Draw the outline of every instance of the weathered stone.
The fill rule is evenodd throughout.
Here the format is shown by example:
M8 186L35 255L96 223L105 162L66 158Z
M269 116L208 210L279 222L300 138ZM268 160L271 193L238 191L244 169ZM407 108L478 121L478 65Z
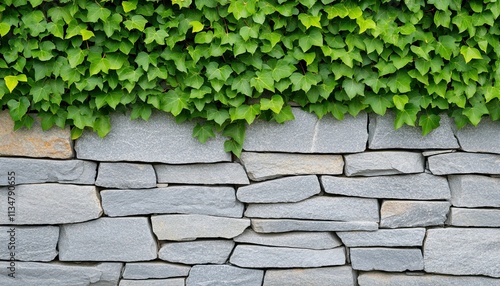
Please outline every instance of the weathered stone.
M352 268L356 270L368 271L377 270L399 272L407 270L423 270L424 264L422 253L420 249L402 248L384 248L378 247L376 248L350 248L350 256Z
M238 163L217 163L215 164L201 164L179 165L167 165L163 164L153 165L157 174L159 183L199 184L206 185L229 184L245 185L250 183L243 167Z
M379 152L365 152L356 154L346 155L344 156L345 164L345 174L348 176L369 176L392 175L401 174L420 173L424 172L425 160L421 153L411 152L389 151L381 151Z
M237 195L238 200L247 203L267 203L290 202L297 202L303 200L320 193L321 189L317 176L313 175L307 176L298 176L282 178L258 183L238 188Z
M251 221L253 230L260 233L277 233L295 231L353 231L357 230L372 231L378 229L378 222L356 221L349 222L329 221L307 220L275 219L252 219Z
M59 251L59 260L65 261L138 261L151 260L157 258L157 243L152 234L151 228L147 217L131 217L129 218L102 218L88 222L77 224L70 224L61 226L59 243L58 247Z
M393 228L416 227L436 225L443 225L446 220L450 205L450 202L434 202L412 201L397 201L387 200L382 203L381 210L381 216L380 227L387 228Z
M421 246L426 232L425 228L410 228L408 229L382 229L375 231L370 231L337 232L337 234L344 244L348 247L382 246L390 247Z
M182 242L166 243L162 244L161 248L159 251L159 258L166 261L191 265L194 264L222 264L227 261L234 247L234 242L231 240L195 240L197 241Z
M300 153L350 153L361 152L365 150L368 135L367 132L367 117L366 113L362 113L355 117L347 116L343 121L338 121L332 117L326 116L320 120L316 115L303 111L298 108L293 108L295 120L289 121L282 124L271 123L263 121L257 121L248 127L245 142L243 148L247 151L281 152Z
M144 164L120 163L100 163L98 174L95 184L98 186L109 188L134 188L132 189L141 188L151 188L156 187L156 175L152 165Z
M188 266L179 264L175 264L164 262L154 261L156 262L134 262L126 263L123 274L123 279L156 279L176 277L187 277L191 268L192 267Z
M328 249L337 247L342 245L342 242L335 236L331 233L327 232L292 232L276 234L264 234L258 233L248 228L244 233L239 236L234 238L234 242L244 243L274 246L309 249Z
M23 261L51 261L56 257L57 253L56 247L59 237L59 227L55 226L42 226L30 227L24 226L10 227L0 226L0 244L4 246L6 251L0 252L0 260L9 260L11 251L16 254L15 255L16 260Z
M344 163L341 155L323 155L301 154L258 153L248 152L242 152L240 159L244 166L251 180L260 181L287 175L301 175L324 174L333 175L342 174Z
M456 276L424 274L416 275L411 275L395 273L369 272L361 272L358 277L359 286L402 286L400 285L409 286L463 286L467 285L482 286L499 286L499 283L498 279L478 276Z
M409 175L387 176L364 178L352 178L328 176L322 176L321 181L326 193L341 195L361 197L376 198L410 199L417 200L429 200L450 199L450 189L446 178L435 176L423 173L421 174Z
M500 278L500 249L499 245L500 229L478 228L446 228L442 229L428 229L424 247L425 272L457 275L482 275Z
M225 152L223 146L225 138L219 136L215 139L209 140L203 145L197 139L192 137L192 132L195 123L188 122L181 124L177 124L172 116L159 112L154 112L148 121L136 120L131 120L129 115L117 114L111 115L112 130L105 138L101 138L94 132L84 132L82 136L76 140L75 149L78 158L99 161L123 161L168 163L172 164L195 163L206 163L232 160L230 154Z
M500 174L500 155L492 154L482 154L459 152L443 154L428 157L428 164L431 172L436 175L461 174L470 174L474 173L485 174Z
M123 216L140 214L169 213L190 213L232 217L241 217L243 213L243 204L236 200L235 190L230 187L179 186L172 187L138 190L104 190L100 192L104 211L109 216Z
M143 280L121 280L119 286L185 286L185 279L183 278L174 278L170 279L165 279Z
M264 271L252 269L245 269L227 265L194 265L186 281L186 286L260 286L264 275Z
M15 177L15 183L18 185L23 184L46 183L52 182L55 183L65 183L91 185L95 183L97 164L93 162L78 160L52 160L23 158L0 158L0 173L5 174L0 181L0 186L5 186L9 184L8 177ZM16 173L8 176L6 176L12 172Z
M464 207L500 207L500 178L493 178L485 176L475 175L451 175L453 176L448 176L451 193L451 201L453 206Z
M82 186L63 184L39 184L35 185L23 185L15 186L15 206L16 210L14 220L12 222L7 215L0 216L0 224L16 225L31 224L29 225L48 224L54 224L73 223L86 221L100 217L102 213L101 207L97 191L95 186ZM6 211L10 205L8 205L8 188L4 187L0 189L0 208Z
M322 250L303 249L246 245L237 245L234 250L230 258L230 263L241 267L250 268L305 268L340 265L345 264L346 258L344 248L340 247L332 249Z
M53 128L44 132L41 127L41 121L39 117L35 117L35 121L29 130L24 128L14 131L14 123L11 118L8 111L0 111L0 156L20 156L41 158L45 157L61 159L73 158L73 152L71 136L69 126L63 129L57 128Z
M474 152L495 153L500 154L500 124L491 120L490 118L483 118L480 123L476 126L466 125L465 127L455 131L455 134L458 140L462 150L469 152Z
M459 226L486 227L500 227L500 210L496 209L477 209L455 208L452 207L448 221L448 225Z
M352 268L348 266L340 266L336 267L326 267L320 268L298 269L274 270L267 270L264 279L263 286L281 286L285 285L290 286L302 286L306 285L311 286L337 285L348 286L355 286L355 280Z
M458 150L451 149L449 150L431 150L423 151L422 154L425 157L434 156L434 155L450 153L456 152Z
M194 240L197 238L232 238L241 234L250 224L250 220L245 218L240 219L236 218L232 218L211 216L194 214L190 214L186 215L166 215L152 216L151 220L152 220L153 231L159 240L171 240L175 241L190 240Z

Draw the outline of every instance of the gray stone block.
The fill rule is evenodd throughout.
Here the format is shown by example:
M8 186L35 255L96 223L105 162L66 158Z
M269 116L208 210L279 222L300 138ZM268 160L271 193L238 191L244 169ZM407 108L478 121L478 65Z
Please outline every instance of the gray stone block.
M375 246L396 247L422 246L423 240L426 232L425 228L410 228L406 229L382 229L375 231L363 231L341 232L337 232L337 234L344 244L348 247L358 247Z
M421 274L417 275L413 274L373 272L361 272L358 277L359 286L402 286L400 285L409 286L463 286L467 285L482 286L498 286L499 282L498 279L476 276L453 276L443 275Z
M425 271L431 273L436 273L456 275L482 275L500 278L500 249L499 245L500 229L476 228L445 228L443 229L428 229L426 239L424 245L424 251Z
M397 201L387 200L382 203L381 210L381 216L380 227L385 228L394 228L417 227L437 225L442 225L445 223L450 206L450 202L435 202L413 201Z
M352 268L348 266L340 266L336 267L326 267L320 268L298 269L274 270L267 270L264 279L263 286L281 286L285 285L290 286L302 286L306 285L311 286L337 285L348 286L355 286L355 280Z
M73 223L86 221L100 217L102 213L100 201L95 186L81 186L65 184L36 184L34 185L23 185L15 186L15 196L10 196L15 198L15 216L11 216L15 221L10 220L8 214L0 216L0 224L13 225L23 225L28 224L32 225ZM8 188L3 186L0 190L0 207L6 212L11 205L8 204Z
M178 165L171 165L161 164L153 165L157 174L159 183L197 184L206 185L234 184L241 185L250 184L246 173L243 167L238 163L217 163L213 164L200 164Z
M176 277L184 277L188 276L191 267L185 265L169 263L165 262L156 261L152 262L132 262L126 263L124 270L122 275L124 279L162 279Z
M455 134L458 140L462 150L469 152L473 152L494 153L500 154L500 122L496 121L497 122L493 121L489 118L483 118L480 123L476 126L467 125L460 129L455 131Z
M237 197L239 201L247 203L267 203L290 202L298 202L320 193L321 189L317 176L313 175L307 176L296 176L277 179L253 184L238 188L237 193Z
M142 214L153 214L186 213L201 214L232 217L242 217L244 205L237 201L234 188L228 187L183 186L174 186L172 187L137 190L104 190L100 192L104 211L109 216L124 216Z
M159 240L171 240L175 241L194 240L197 238L232 238L241 234L250 224L250 220L245 218L232 218L211 216L194 214L190 214L186 215L166 215L152 216L151 219L154 232Z
M475 173L482 174L500 174L500 155L492 154L482 154L459 152L443 154L428 157L428 164L431 172L436 175L463 174L471 174Z
M261 121L257 121L248 127L245 142L243 148L247 151L282 152L299 153L350 153L361 152L365 150L368 135L367 132L367 117L366 113L361 113L356 117L346 116L345 120L339 121L330 116L326 116L320 120L316 115L303 111L298 108L293 108L295 120L279 124Z
M422 174L408 175L388 176L365 178L352 178L328 176L322 176L321 181L326 193L341 195L361 197L376 198L410 199L415 200L437 200L450 198L450 189L446 178L435 176L423 173Z
M234 238L234 242L243 243L273 246L277 246L294 248L313 249L328 249L337 247L342 245L342 242L330 232L292 232L276 234L267 234L257 233L249 228L239 236Z
M122 161L145 162L154 162L172 164L203 163L230 161L231 157L229 153L224 152L223 146L225 138L219 136L215 139L209 140L204 145L192 136L192 132L195 122L189 122L177 124L172 116L161 112L155 112L148 121L138 120L131 120L130 116L116 113L111 116L111 131L105 138L101 138L94 132L85 132L75 143L75 149L78 158L99 161Z
M451 150L427 150L422 152L422 155L425 157L427 157L442 154L457 152L457 150L453 149L449 149Z
M61 225L59 244L58 245L60 261L139 261L151 260L157 258L157 243L152 234L148 218L144 217L133 217L129 218L101 218L93 221L77 224Z
M164 279L142 280L121 280L119 286L185 286L185 279L183 278L174 278L170 279Z
M412 271L419 270L423 270L424 266L424 262L421 250L420 249L404 248L383 248L379 247L377 248L350 248L350 256L352 268L356 270L366 271L379 270L385 271L400 272L408 270Z
M417 173L421 173L424 172L425 160L421 153L412 152L390 151L382 151L378 152L365 152L356 154L344 155L345 165L345 174L348 176L372 176L391 175Z
M264 153L242 152L240 159L246 170L250 179L254 181L260 181L275 178L282 176L295 175L312 175L316 174L335 175L342 174L344 165L342 156L338 155L324 155L302 154L292 154Z
M493 178L485 176L475 175L453 175L448 177L452 197L451 200L453 206L464 207L500 207L500 178Z
M122 188L126 189L131 188L131 189L144 188L155 188L157 183L155 171L152 165L146 164L118 163L100 163L98 174L95 184L102 187L109 188Z
M15 259L21 261L51 261L57 256L57 252L56 248L59 237L59 227L55 226L37 226L33 227L23 226L18 226L14 227L8 226L0 226L0 245L4 246L5 251L0 252L0 260L8 260L11 258L10 253L15 253Z
M237 245L234 250L230 258L230 263L241 267L250 268L305 268L340 265L345 264L346 259L345 252L343 247L325 250L316 250L291 248L273 247L249 245Z
M195 240L197 241L163 243L159 251L159 258L166 261L191 265L198 264L224 264L228 259L234 247L234 242L231 240Z
M452 207L448 221L448 224L453 226L474 227L500 227L500 209L478 209L456 208Z
M253 231L260 233L278 233L294 231L318 231L322 232L327 231L357 231L355 230L373 231L378 229L378 222L362 221L353 221L349 222L329 221L307 220L277 219L252 219L251 221Z
M227 265L194 265L186 281L186 286L260 286L264 275L264 271L252 269L245 269Z

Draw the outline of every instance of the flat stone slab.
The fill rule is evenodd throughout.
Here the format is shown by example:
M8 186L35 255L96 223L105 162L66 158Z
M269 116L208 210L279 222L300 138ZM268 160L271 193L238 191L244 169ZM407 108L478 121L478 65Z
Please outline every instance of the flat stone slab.
M97 190L95 186L81 186L65 184L54 184L45 184L23 185L15 186L15 204L16 212L11 221L7 215L0 216L0 224L9 225L35 225L76 223L95 219L101 216L102 212L101 206ZM3 186L0 190L0 207L7 211L8 207L8 188Z
M425 159L421 153L414 152L392 151L381 151L377 152L365 152L356 154L344 155L345 165L345 174L348 176L373 176L392 175L403 174L420 173L424 172L425 163Z
M412 271L423 270L424 266L424 262L421 250L416 248L389 248L375 247L373 248L350 248L350 256L352 268L356 270L366 271L379 270L385 271L400 272L408 270Z
M422 173L422 174L375 177L365 178L354 178L327 176L322 176L321 181L326 193L349 196L373 198L412 199L410 200L436 200L449 199L451 196L448 181L443 177L434 176L429 174Z
M486 228L446 228L442 229L428 229L424 247L425 272L436 273L456 275L482 275L500 278L500 249L499 245L500 229Z
M355 286L355 280L352 268L348 266L338 266L336 267L325 267L319 268L297 269L275 270L267 270L264 279L263 286L280 286L284 285L291 286L302 286L304 285L313 286L334 285Z
M290 175L313 175L317 174L332 175L342 174L344 165L342 156L338 155L324 155L302 154L259 153L249 152L242 152L240 159L246 170L250 179L254 181L260 181Z
M306 268L327 266L344 265L346 260L345 251L343 247L333 248L335 249L319 250L303 249L291 248L273 247L249 245L237 245L234 250L230 258L230 263L241 267L250 268Z
M124 279L162 279L174 277L185 277L189 274L191 267L189 266L164 262L155 261L153 262L132 262L126 263L124 270L122 275Z
M278 233L294 231L318 231L322 232L327 231L357 231L355 230L373 231L378 229L378 223L369 221L353 221L349 222L329 221L307 220L279 219L252 219L251 221L253 231L260 233Z
M477 126L473 126L467 125L460 129L455 131L455 134L460 144L462 150L469 152L495 153L500 154L500 124L498 121L494 122L489 118L483 118Z
M320 193L321 189L317 176L313 175L309 175L307 176L296 176L281 178L253 184L238 188L237 193L237 197L239 201L247 203L267 203L290 202L296 202L304 200Z
M235 243L231 240L196 240L196 241L165 243L161 247L158 254L160 259L171 262L191 265L198 264L224 264L228 259L234 247Z
M425 286L429 285L438 286L462 286L466 285L483 286L498 286L498 279L478 276L455 276L443 275L423 274L411 275L400 273L366 272L360 272L358 278L359 286L399 286L403 285L408 286Z
M294 248L313 249L328 249L337 247L342 245L342 242L330 232L293 232L274 234L266 234L258 233L250 229L248 229L237 237L233 239L235 242L242 243L254 244L272 246L277 246Z
M245 269L228 265L194 265L186 281L186 286L261 286L262 281L265 271L253 269Z
M452 207L449 218L447 223L452 226L473 227L500 227L500 209L478 209L456 208Z
M492 154L482 154L459 152L443 154L428 157L428 161L429 169L433 174L438 175L461 174L500 174L500 155Z
M141 261L152 260L157 258L157 243L152 234L148 218L144 217L132 217L128 218L102 218L88 222L77 224L70 224L61 226L59 243L58 245L60 261Z
M59 237L59 227L55 226L18 226L14 227L8 226L0 226L0 243L5 246L5 251L0 252L0 260L8 260L11 258L10 254L11 252L15 253L16 260L23 261L51 261L57 256L57 252L56 248Z
M380 227L385 228L394 228L419 227L437 225L444 225L450 206L450 202L435 202L413 201L397 201L387 200L382 203Z
M409 228L407 229L380 229L376 231L363 231L341 232L337 232L338 236L347 247L361 247L374 246L395 247L399 247L422 246L426 231L426 228Z
M181 278L173 278L171 279L165 279L143 280L121 280L119 286L185 286L185 280L187 279Z
M452 196L451 201L453 206L462 207L500 207L500 178L492 178L487 176L473 175L450 175L448 178Z
M125 216L141 214L173 214L177 213L194 214L200 214L231 217L242 217L244 207L242 203L237 201L234 188L228 187L183 186L177 186L173 187L135 190L104 190L100 192L104 211L109 216Z
M116 113L111 115L111 131L105 138L101 138L94 132L84 132L82 136L76 140L75 149L78 158L96 161L122 161L145 162L154 162L172 164L203 163L230 161L232 156L224 151L223 145L225 138L219 136L215 139L208 140L204 145L192 136L192 132L195 123L189 122L177 124L172 116L161 112L154 112L148 121L138 120L131 120L130 116Z
M177 241L194 240L197 238L233 238L241 234L250 224L250 220L246 218L235 218L221 217L193 214L189 214L185 215L166 215L152 216L151 219L154 232L159 240L166 240Z
M157 181L155 171L152 165L146 164L120 163L100 163L98 174L95 184L102 187L109 188L123 188L125 189L130 188L134 189L141 188L155 188Z
M365 151L368 136L367 129L367 116L365 112L361 113L356 117L347 116L341 121L336 120L330 116L326 116L320 120L316 115L304 111L298 108L293 108L295 119L281 124L272 123L258 120L251 125L247 127L245 143L243 149L247 151L281 152L300 153L353 153Z
M211 185L228 184L245 185L249 184L248 178L243 166L238 163L216 163L212 164L200 164L178 165L172 165L160 164L154 165L155 170L158 177L158 183L164 183L189 184Z

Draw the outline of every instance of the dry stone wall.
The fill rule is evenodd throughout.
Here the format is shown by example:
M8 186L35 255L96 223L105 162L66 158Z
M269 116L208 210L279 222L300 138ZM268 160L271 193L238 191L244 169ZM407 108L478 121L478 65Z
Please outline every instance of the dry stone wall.
M53 286L89 285L110 286L199 286L344 285L349 286L500 285L500 123L485 119L478 127L455 130L448 117L442 116L440 127L424 138L415 128L393 129L393 115L382 117L364 114L339 122L329 118L318 120L315 116L295 109L296 120L282 125L260 122L249 127L241 159L223 152L224 137L201 144L191 137L192 123L177 124L166 114L154 114L150 121L130 121L127 115L113 115L113 130L104 140L89 132L73 143L67 129L44 132L36 124L33 129L14 132L5 111L0 116L0 285Z

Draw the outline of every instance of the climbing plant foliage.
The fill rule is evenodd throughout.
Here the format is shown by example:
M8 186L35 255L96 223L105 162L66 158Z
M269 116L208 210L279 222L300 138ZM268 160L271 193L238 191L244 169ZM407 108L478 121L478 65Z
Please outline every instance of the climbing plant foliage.
M258 0L51 0L2 0L0 4L0 105L9 111L18 128L31 126L33 119L27 113L37 113L44 128L72 126L72 136L76 139L88 127L104 137L111 129L110 112L130 112L132 118L148 119L155 109L173 114L178 121L197 120L192 134L203 142L220 133L229 137L225 144L225 150L240 154L246 127L257 118L281 123L293 119L291 102L320 117L330 114L341 121L347 113L354 116L363 110L383 115L390 109L396 112L395 129L403 125L420 126L424 135L439 126L440 113L448 113L460 128L470 123L476 126L485 115L496 121L500 118L500 0L407 0L403 1L373 0Z

